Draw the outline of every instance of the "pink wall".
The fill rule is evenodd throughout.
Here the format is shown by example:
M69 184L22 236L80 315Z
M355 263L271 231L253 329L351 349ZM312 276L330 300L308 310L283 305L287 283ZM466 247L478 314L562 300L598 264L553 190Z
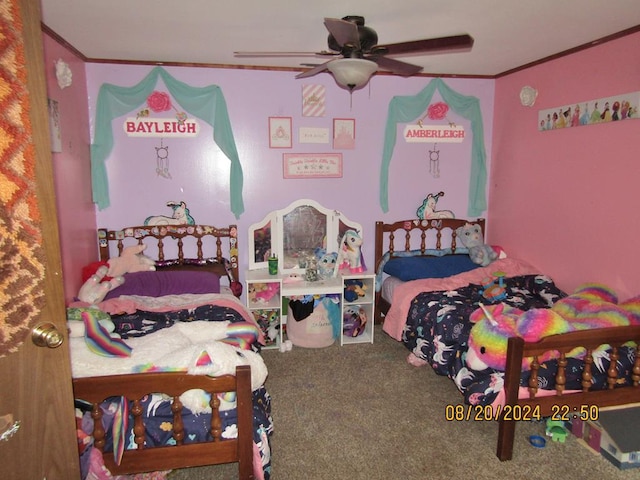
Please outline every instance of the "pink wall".
M87 93L84 63L66 49L46 35L43 35L46 67L48 97L58 102L59 107L62 143L62 152L53 154L54 180L56 191L56 205L58 214L65 298L69 302L76 294L80 285L82 267L97 258L97 244L95 239L96 219L91 195L89 141L89 124L87 120ZM57 83L54 64L57 59L61 59L71 66L73 77L71 86L61 89Z
M350 103L349 93L336 85L331 75L325 73L304 81L294 79L295 73L250 70L168 67L167 71L177 79L193 86L219 85L225 97L244 173L244 193L245 213L237 220L229 210L229 162L212 141L209 126L196 139L164 139L163 144L169 146L171 180L156 176L156 147L160 146L160 138L128 138L123 131L123 120L128 116L135 116L136 110L113 122L115 147L107 161L112 206L97 213L97 225L113 228L141 224L148 215L171 214L166 202L172 200L185 200L197 222L219 225L238 223L242 249L247 247L247 226L259 221L270 211L283 208L296 199L310 198L329 208L340 210L350 219L363 225L365 263L373 268L374 224L377 219L392 220L415 217L416 210L428 193L446 192L437 206L464 218L467 211L471 137L461 144L439 144L441 174L437 179L429 173L428 150L434 148L433 144L407 144L399 140L391 164L389 198L390 213L383 214L379 205L379 186L384 132L389 102L394 95L416 95L432 80L425 77L407 79L385 75L375 76L368 87L354 93ZM334 179L283 179L282 156L284 152L295 153L341 152L343 156L343 177ZM130 87L141 81L152 68L148 66L90 64L86 66L90 114L92 124L99 88L104 83ZM354 118L356 122L356 147L352 150L334 150L331 143L321 144L298 143L299 127L327 128L332 136L333 118ZM487 157L491 155L494 80L445 79L446 83L462 94L479 97L484 120ZM269 116L290 116L293 120L293 149L269 149L267 125ZM302 117L302 85L307 83L326 85L326 115L322 117ZM453 112L447 118L463 125L470 134L470 124ZM239 264L244 270L249 262L245 249ZM160 82L156 89L168 91Z
M640 262L635 249L640 233L640 217L638 213L638 182L640 178L640 164L638 160L640 119L543 132L537 130L537 111L640 90L640 64L632 53L640 50L640 33L626 37L498 79L496 83L492 170L490 186L488 241L502 245L515 256L526 259L553 277L561 288L571 291L579 284L586 281L603 282L616 289L621 299L640 293ZM526 84L540 91L534 108L520 106L519 91Z

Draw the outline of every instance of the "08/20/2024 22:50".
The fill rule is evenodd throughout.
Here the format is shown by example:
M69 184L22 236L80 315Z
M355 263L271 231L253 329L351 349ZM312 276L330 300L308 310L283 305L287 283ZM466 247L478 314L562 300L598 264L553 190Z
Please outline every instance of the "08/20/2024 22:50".
M490 405L480 405L450 404L445 406L445 420L450 421L497 421L502 419L509 421L537 421L543 419L539 405L498 405L494 406ZM597 421L599 417L599 407L596 405L589 405L573 406L561 404L557 405L552 405L550 419L556 421L569 421L573 419L580 419L584 421Z

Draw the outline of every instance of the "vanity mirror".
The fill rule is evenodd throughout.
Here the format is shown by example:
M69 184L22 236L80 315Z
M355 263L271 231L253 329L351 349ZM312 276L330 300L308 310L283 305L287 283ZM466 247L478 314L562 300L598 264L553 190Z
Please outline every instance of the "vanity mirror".
M249 269L256 269L267 268L267 259L272 254L278 255L279 261L280 273L304 272L308 261L314 256L316 248L325 248L327 252L337 252L339 242L345 231L351 229L362 233L362 228L360 224L350 221L338 211L326 209L316 202L309 199L303 199L294 202L285 208L271 212L261 221L249 227L249 248L250 253Z

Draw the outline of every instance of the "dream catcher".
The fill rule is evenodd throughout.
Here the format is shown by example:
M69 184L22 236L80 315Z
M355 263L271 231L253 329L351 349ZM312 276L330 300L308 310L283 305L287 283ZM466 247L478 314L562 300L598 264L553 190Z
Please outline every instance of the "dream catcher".
M172 179L171 175L169 171L169 161L168 146L163 146L163 140L161 137L161 143L160 147L155 147L157 160L156 170L157 175L167 179Z
M449 110L449 106L443 102L437 102L429 106L425 115L417 122L420 127L423 127L423 122L427 117L431 120L441 120L446 119L449 123L450 126L455 126L455 123L449 121L446 115ZM440 170L439 166L440 160L440 152L437 148L437 143L434 144L433 150L429 150L429 171L434 178L439 178L440 174Z
M429 160L430 162L429 167L429 171L434 178L439 178L440 174L439 163L440 151L436 149L437 147L437 143L434 143L434 150L429 150Z

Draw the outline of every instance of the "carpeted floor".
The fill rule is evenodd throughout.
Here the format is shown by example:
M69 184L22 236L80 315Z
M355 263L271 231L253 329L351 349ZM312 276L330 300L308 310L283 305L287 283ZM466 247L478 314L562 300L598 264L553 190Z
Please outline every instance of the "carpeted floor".
M472 478L481 480L510 479L640 479L640 469L622 471L578 443L571 435L565 443L548 442L545 448L537 449L528 444L528 435L544 435L544 424L536 422L522 422L517 427L513 461L500 462L495 455L498 425L493 422L446 422L445 405L461 403L462 398L451 380L435 375L432 369L412 367L405 362L407 350L377 328L374 344L334 346L322 349L293 348L291 352L265 351L263 355L269 369L268 388L272 396L275 432L272 438L273 480L357 479L378 480L394 480ZM236 465L176 470L169 475L169 480L237 479Z

